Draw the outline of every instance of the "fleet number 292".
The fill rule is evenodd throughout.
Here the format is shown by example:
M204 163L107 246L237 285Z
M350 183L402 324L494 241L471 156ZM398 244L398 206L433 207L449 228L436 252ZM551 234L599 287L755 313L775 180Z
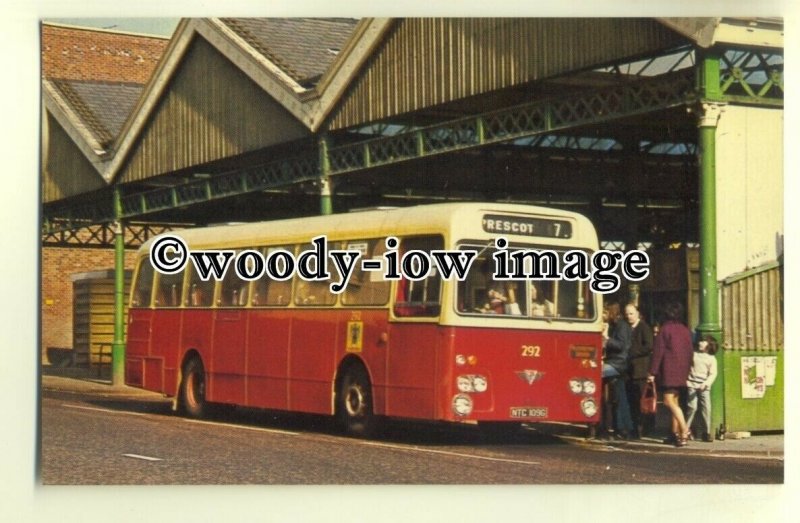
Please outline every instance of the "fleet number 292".
M541 346L537 345L522 345L521 350L522 348L522 354L521 352L522 357L540 357Z

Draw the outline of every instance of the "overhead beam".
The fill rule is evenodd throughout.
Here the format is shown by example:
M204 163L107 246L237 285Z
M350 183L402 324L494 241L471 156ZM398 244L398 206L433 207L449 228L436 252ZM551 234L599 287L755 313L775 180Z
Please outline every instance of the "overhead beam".
M43 235L42 246L49 247L113 248L115 244L115 225L110 222L98 224L82 224L74 223L55 225L59 227L58 232L51 232ZM183 228L188 225L185 224L145 223L123 223L124 248L129 249L137 249L151 237L161 233Z
M419 129L406 133L328 149L329 178L360 170L479 147L576 127L607 122L679 106L693 100L694 78L692 70L682 70L671 74L633 82L627 82L615 87L576 94L495 111ZM321 169L319 155L305 154L206 178L179 185L121 197L122 218L127 220L162 211L258 191L305 182L319 182ZM76 220L83 220L85 225L114 221L110 197L109 201L81 206L45 207L43 235L60 231L55 219L63 219L62 226Z
M694 90L694 70L688 69L666 75L625 83L615 87L569 95L564 98L545 100L425 127L406 133L330 148L331 176L382 165L447 153L544 134L577 127L602 123L684 105Z

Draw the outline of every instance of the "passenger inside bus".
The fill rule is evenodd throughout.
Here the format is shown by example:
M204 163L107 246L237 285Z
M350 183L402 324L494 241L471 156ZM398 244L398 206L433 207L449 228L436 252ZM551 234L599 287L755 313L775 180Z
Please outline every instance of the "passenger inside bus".
M530 286L531 316L540 317L553 316L555 312L555 304L547 298L552 296L552 283L543 281L541 282L531 282Z

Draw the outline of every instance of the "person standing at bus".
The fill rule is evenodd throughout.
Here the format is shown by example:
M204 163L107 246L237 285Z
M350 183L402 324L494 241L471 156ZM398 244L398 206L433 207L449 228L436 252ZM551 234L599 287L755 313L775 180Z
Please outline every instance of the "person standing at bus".
M694 417L698 410L698 400L699 400L703 431L701 439L705 442L714 442L711 433L711 413L710 390L717 375L717 363L714 355L717 350L717 342L711 335L704 335L697 344L697 350L693 356L693 362L687 382L688 393L687 398L687 409L686 422L690 432Z
M647 379L653 347L653 333L649 325L641 317L636 304L630 303L625 306L625 317L632 330L630 350L630 380L627 387L629 404L631 408L631 415L634 426L633 436L637 439L653 429L655 425L655 414L643 415L640 410L640 403L639 399Z
M615 403L614 416L615 437L619 439L627 439L633 430L625 383L628 369L628 361L631 339L631 327L626 321L622 321L618 303L610 301L604 306L603 315L604 321L608 323L608 331L603 333L603 346L604 352L602 372L602 378L611 388L611 394Z
M693 348L691 331L680 321L683 309L680 303L672 302L665 307L664 314L664 321L654 342L652 358L647 381L653 381L658 377L663 390L664 403L672 414L671 429L671 435L664 441L680 447L686 446L688 442L689 431L679 401L681 390L685 388L693 358Z

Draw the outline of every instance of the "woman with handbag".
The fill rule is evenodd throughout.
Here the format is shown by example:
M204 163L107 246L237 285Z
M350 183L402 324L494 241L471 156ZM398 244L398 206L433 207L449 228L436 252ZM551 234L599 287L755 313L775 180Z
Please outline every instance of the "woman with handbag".
M679 447L686 446L688 442L689 432L679 401L681 389L685 388L693 358L693 348L691 332L680 320L684 308L677 301L666 305L664 312L665 320L654 342L654 347L647 381L654 381L657 377L663 389L664 404L670 411L672 415L671 429L672 433L666 442L672 442Z
M632 436L637 439L652 431L655 425L655 419L654 412L650 414L643 414L640 405L640 399L644 390L648 375L653 347L653 333L651 328L640 316L640 312L635 304L630 303L625 306L625 317L632 329L629 356L630 364L629 369L631 378L628 384L628 397L634 429Z

